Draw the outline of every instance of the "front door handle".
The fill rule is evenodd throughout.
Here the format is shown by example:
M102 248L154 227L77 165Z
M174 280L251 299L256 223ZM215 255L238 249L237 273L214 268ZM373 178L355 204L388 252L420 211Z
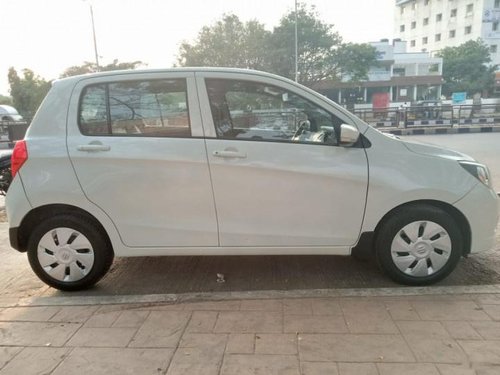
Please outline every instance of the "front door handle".
M76 148L80 151L93 152L106 151L110 151L111 147L109 145L97 144L89 144L85 145L80 145Z
M227 150L223 150L225 151L214 151L213 154L214 157L225 158L238 158L243 159L247 157L246 153L242 153L237 151Z

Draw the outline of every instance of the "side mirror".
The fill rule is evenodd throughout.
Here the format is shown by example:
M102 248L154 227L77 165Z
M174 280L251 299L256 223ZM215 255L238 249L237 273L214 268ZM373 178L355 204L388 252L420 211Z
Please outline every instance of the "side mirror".
M347 147L351 146L357 142L360 136L360 134L357 128L353 126L352 125L342 124L340 130L340 140L339 145Z

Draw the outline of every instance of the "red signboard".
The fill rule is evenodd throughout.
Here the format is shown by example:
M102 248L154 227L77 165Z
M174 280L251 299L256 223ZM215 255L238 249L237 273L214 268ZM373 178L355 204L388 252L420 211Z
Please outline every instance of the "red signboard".
M374 93L372 97L373 109L377 109L388 108L390 100L389 93L385 92L380 92L378 93Z

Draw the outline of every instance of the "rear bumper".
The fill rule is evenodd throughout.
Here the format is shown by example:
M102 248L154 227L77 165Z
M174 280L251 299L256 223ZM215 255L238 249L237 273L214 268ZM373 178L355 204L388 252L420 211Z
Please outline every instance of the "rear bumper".
M5 201L6 205L6 209L9 225L9 238L11 247L21 252L25 252L26 248L21 243L19 235L20 235L20 229L23 219L32 208L26 196L23 185L21 180L20 173L17 174L11 182Z
M25 252L27 250L25 249L21 249L19 243L18 232L18 228L16 227L14 228L9 228L9 238L11 247L21 252Z

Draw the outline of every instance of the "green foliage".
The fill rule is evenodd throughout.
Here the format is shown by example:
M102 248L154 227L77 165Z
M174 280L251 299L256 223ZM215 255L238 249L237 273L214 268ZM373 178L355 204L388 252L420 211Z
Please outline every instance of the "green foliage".
M309 86L316 81L327 78L333 74L336 67L334 60L335 51L341 44L341 38L339 34L333 31L333 26L324 23L319 20L314 10L308 10L302 3L297 11L298 55L298 81ZM271 38L270 58L269 63L271 72L293 79L295 75L295 12L291 12L282 17L278 26L274 28Z
M68 68L61 74L60 78L62 78L84 74L97 72L97 68L95 63L89 62L84 62L84 64L76 66L72 66Z
M212 26L205 26L200 32L197 39L193 44L183 43L180 48L178 62L182 66L225 66L263 70L277 74L291 79L295 78L295 11L283 16L278 26L271 32L265 30L262 24L254 20L243 24L236 15L226 15ZM339 34L333 30L333 26L322 22L313 8L308 8L301 3L297 10L298 52L299 82L311 86L324 79L340 80L344 78L355 81L366 79L369 67L376 63L376 49L368 44L344 44Z
M367 79L367 74L370 66L375 65L377 60L376 48L367 44L361 44L343 43L340 35L334 31L334 25L323 23L313 8L309 9L302 3L297 10L298 56L298 79L300 83L311 86L320 81L327 79L339 81L345 79L356 81ZM282 18L279 25L275 27L271 37L270 59L271 71L277 74L293 79L295 74L295 12L290 12Z
M443 90L444 95L449 96L454 92L467 92L469 96L486 91L491 91L494 85L494 73L497 67L496 65L490 65L491 61L489 47L478 39L477 41L469 41L457 47L448 47L441 50L438 55L443 58L443 77L444 81Z
M335 61L340 71L339 78L347 78L351 81L356 82L367 80L368 76L368 71L370 67L377 66L378 63L377 58L378 53L375 47L368 44L362 44L349 43L345 44L342 44L335 53Z
M178 64L181 66L217 66L215 67L227 66L243 68L262 69L264 65L266 50L265 46L270 33L264 29L263 25L256 21L250 21L246 23L242 23L236 15L224 15L221 20L217 22L211 27L206 26L199 32L198 37L194 44L190 44L186 42L182 43L179 51Z
M97 67L96 63L90 62L85 62L81 65L73 66L66 69L60 77L63 78L78 75L97 72L102 71L107 71L122 70L135 69L141 65L145 65L142 61L126 62L119 62L116 58L112 63L102 66Z
M13 104L13 102L12 97L8 96L0 95L0 105L8 105L12 106Z
M23 69L23 77L20 77L15 69L11 67L8 73L8 79L10 86L10 93L12 97L12 104L25 119L31 119L34 115L40 104L51 87L51 84L28 69Z

